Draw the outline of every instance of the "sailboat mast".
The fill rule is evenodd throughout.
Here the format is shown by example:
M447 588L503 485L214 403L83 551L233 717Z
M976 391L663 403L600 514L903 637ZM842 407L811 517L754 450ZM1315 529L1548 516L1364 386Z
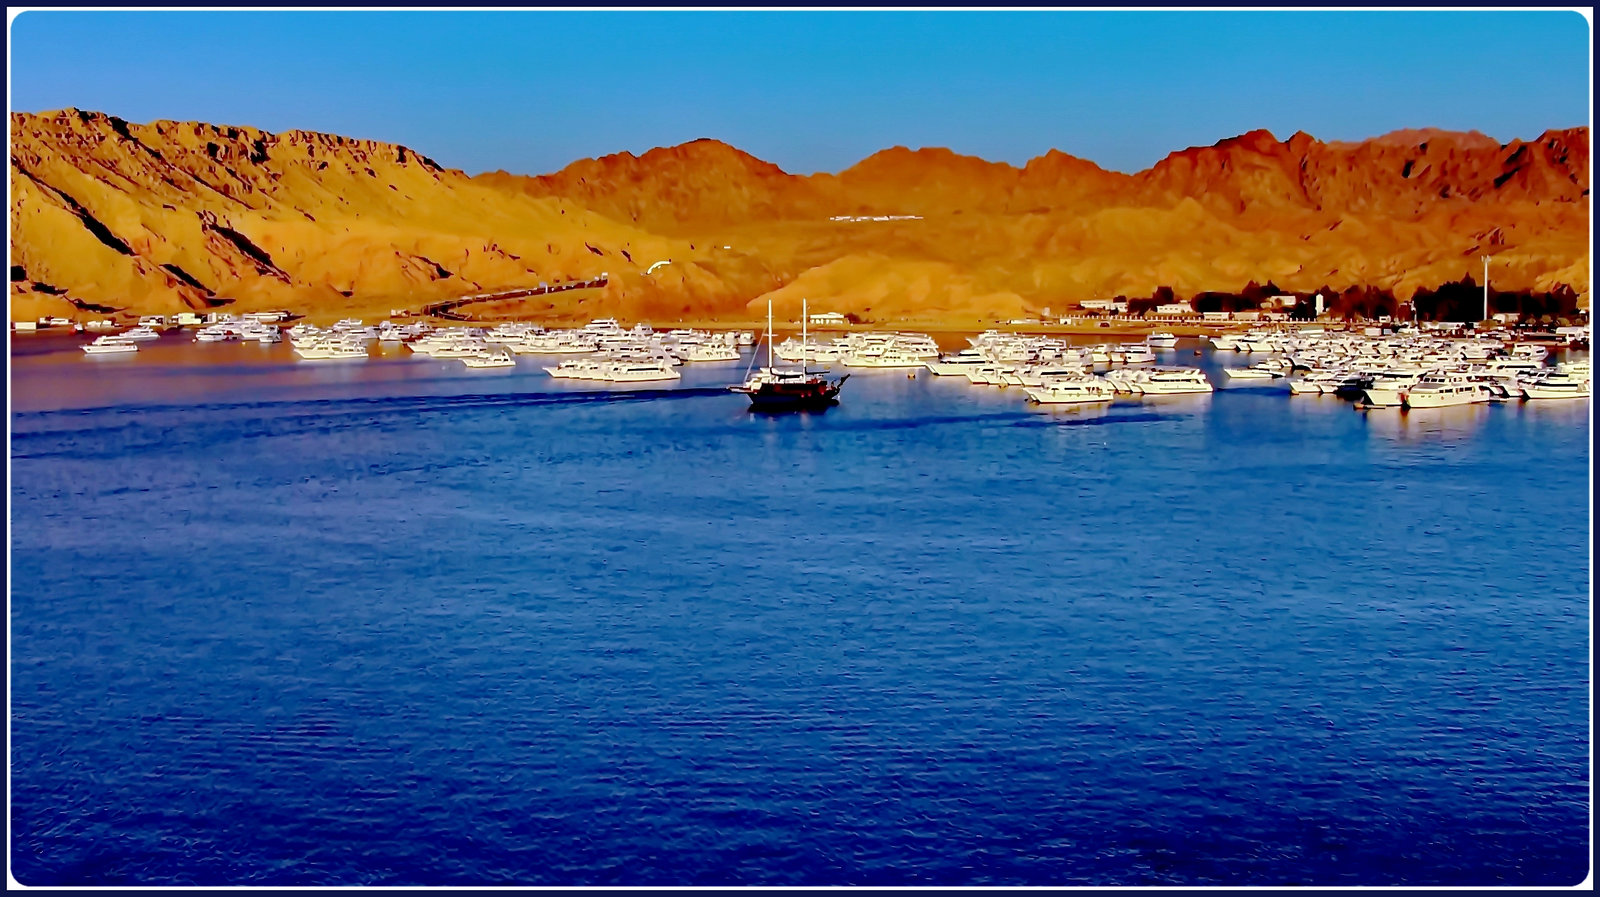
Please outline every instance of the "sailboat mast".
M808 318L807 301L803 296L802 303L802 342L801 346L802 362L802 372L803 376L808 374L807 341L807 324Z
M768 367L769 371L773 369L773 358L772 309L772 302L769 298L766 334L769 352L769 362Z

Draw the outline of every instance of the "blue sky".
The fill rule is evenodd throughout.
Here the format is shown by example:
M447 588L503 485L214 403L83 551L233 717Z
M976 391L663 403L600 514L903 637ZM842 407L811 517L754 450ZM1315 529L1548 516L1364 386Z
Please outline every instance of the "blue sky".
M1170 152L1264 127L1283 139L1300 129L1324 140L1356 140L1411 126L1481 131L1503 142L1590 122L1590 25L1575 12L1050 12L606 12L82 12L35 10L11 21L10 109L36 111L75 106L142 122L168 118L254 126L273 131L301 128L405 144L453 168L544 173L581 158L714 136L793 172L838 171L889 145L937 146L1016 165L1053 147L1123 172L1141 170Z

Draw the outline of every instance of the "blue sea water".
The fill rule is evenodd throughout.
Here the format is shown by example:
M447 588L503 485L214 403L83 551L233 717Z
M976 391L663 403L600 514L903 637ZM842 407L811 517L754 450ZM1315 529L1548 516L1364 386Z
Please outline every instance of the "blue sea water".
M854 374L838 407L818 415L760 416L719 386L738 380L741 365L695 367L669 389L556 384L527 359L512 373L415 358L357 365L296 365L282 348L161 343L129 359L82 359L71 344L38 336L13 345L11 439L11 873L31 885L1572 885L1589 874L1590 834L1589 403L1573 401L1371 413L1267 385L1070 412L1027 408L1017 393L897 372ZM1219 366L1186 343L1169 360Z

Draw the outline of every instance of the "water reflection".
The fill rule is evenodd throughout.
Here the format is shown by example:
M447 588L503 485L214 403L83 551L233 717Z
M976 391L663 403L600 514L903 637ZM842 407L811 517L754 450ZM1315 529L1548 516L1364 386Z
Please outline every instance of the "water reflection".
M1211 406L1213 399L1213 393L1197 393L1193 394L1178 394L1164 395L1142 394L1136 398L1140 404L1165 411L1198 413L1208 410Z
M1113 403L1107 402L1098 403L1068 404L1038 404L1028 403L1028 409L1050 419L1054 419L1069 423L1077 421L1105 418L1110 412Z
M1486 403L1451 407L1419 409L1409 409L1397 407L1357 409L1373 433L1398 441L1453 440L1470 436L1482 426L1496 410Z
M1505 406L1523 420L1553 423L1569 423L1575 426L1587 424L1590 413L1591 399L1587 397L1579 399L1552 399L1527 401L1509 404Z

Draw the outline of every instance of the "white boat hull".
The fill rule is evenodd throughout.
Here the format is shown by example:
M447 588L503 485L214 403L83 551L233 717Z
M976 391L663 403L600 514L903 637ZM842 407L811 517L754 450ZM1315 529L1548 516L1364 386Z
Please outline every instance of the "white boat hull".
M1372 388L1364 392L1365 404L1376 407L1398 407L1403 405L1403 391L1399 389L1388 389Z
M1521 393L1523 397L1533 400L1568 399L1586 399L1590 397L1590 387L1586 384L1577 388L1565 387L1553 387L1531 384L1523 385Z
M1488 402L1490 397L1487 389L1450 393L1439 393L1428 391L1423 392L1409 391L1403 394L1403 405L1408 408L1431 408L1454 407Z
M976 365L970 364L927 361L922 364L933 374L943 376L963 376Z
M1144 394L1151 395L1203 394L1214 392L1213 388L1208 384L1203 385L1197 384L1163 384L1155 385L1147 383L1142 385Z
M1110 402L1114 400L1114 391L1108 387L1103 390L1065 389L1046 387L1027 387L1025 392L1029 400L1038 404L1089 404Z

